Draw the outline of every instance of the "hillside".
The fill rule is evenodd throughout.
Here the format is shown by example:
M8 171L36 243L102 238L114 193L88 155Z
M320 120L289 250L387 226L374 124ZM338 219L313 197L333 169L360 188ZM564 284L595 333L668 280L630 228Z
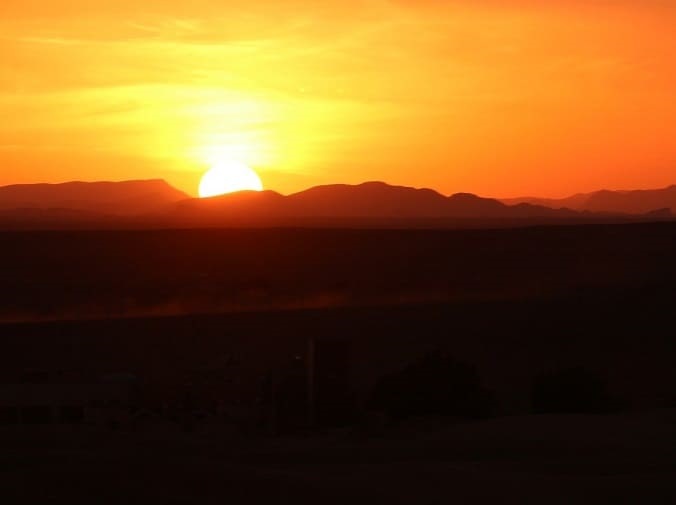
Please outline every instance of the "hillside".
M59 184L25 184L0 187L0 211L8 211L18 209L64 209L116 215L137 215L164 210L169 205L189 197L186 194L174 188L162 180L139 180L137 181L109 182L71 182Z
M662 189L619 191L602 190L590 193L582 193L561 199L548 199L532 197L528 197L509 199L502 199L501 202L507 205L527 204L544 206L555 209L565 208L582 211L609 213L638 214L644 214L663 209L670 209L671 213L676 213L676 184Z
M420 223L427 220L472 219L552 219L578 217L576 212L568 210L556 210L545 207L526 204L509 206L493 199L489 199L466 193L460 193L446 197L433 190L389 185L382 182L368 182L358 185L331 185L319 186L286 196L271 191L238 193L207 199L180 202L176 207L172 217L176 222L221 224L247 223L290 224L330 222L337 221L355 223Z

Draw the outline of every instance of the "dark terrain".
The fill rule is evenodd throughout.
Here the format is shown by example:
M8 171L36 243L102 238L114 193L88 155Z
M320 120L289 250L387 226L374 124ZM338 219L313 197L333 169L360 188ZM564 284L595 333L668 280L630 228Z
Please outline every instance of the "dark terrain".
M310 230L306 229L4 232L0 235L1 293L0 415L3 450L0 459L0 492L4 503L451 503L673 503L676 499L676 334L673 308L676 304L676 224L564 226L490 230ZM81 407L106 419L47 423L37 421L39 399L52 395L72 415L80 406L74 392L85 385L96 393ZM17 390L37 399L20 413L30 424L17 425L12 399ZM110 387L127 395L111 404L106 394ZM312 362L312 389L306 384Z
M433 190L391 185L377 181L354 185L338 184L313 187L293 194L283 195L273 191L245 191L204 199L192 198L161 180L112 182L74 182L59 184L34 184L0 187L0 230L155 229L298 227L311 228L412 229L449 229L506 228L552 224L587 224L672 221L675 205L673 189L623 193L601 192L560 201L524 199L506 203L468 193L457 193L447 197Z
M617 191L603 190L590 193L580 193L563 199L548 199L532 197L505 199L500 201L508 205L516 205L524 203L554 208L566 208L579 211L602 212L616 212L630 214L637 214L646 213L660 209L676 212L676 184L661 189L639 190Z
M351 305L473 300L510 300L582 294L586 291L613 294L642 290L654 296L670 297L676 277L676 225L669 223L650 224L568 226L489 230L319 230L305 229L1 232L0 317L7 320L130 316Z

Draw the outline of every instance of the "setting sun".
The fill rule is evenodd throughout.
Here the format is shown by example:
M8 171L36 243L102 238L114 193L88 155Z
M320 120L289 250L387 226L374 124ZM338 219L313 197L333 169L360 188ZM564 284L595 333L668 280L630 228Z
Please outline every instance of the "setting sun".
M254 170L243 163L234 161L230 161L217 164L204 174L199 185L199 197L204 198L211 197L239 191L251 190L254 191L261 191L263 187L261 180Z

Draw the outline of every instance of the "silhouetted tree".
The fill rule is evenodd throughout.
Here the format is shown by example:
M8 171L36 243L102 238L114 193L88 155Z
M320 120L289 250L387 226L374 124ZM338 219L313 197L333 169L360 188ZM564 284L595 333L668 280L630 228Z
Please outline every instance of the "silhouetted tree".
M396 419L402 419L407 417L432 415L476 418L490 415L493 410L493 397L483 386L475 366L458 361L441 352L434 352L427 355L400 371L384 377L375 387L371 401L373 407L383 410Z
M596 374L582 367L576 367L542 374L535 378L532 390L532 400L533 410L537 413L599 413L614 410L618 407L617 401L608 393L605 382Z

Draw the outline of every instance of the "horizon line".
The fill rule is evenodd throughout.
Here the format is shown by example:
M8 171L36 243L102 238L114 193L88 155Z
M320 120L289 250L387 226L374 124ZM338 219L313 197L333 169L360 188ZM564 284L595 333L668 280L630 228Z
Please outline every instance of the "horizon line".
M533 199L542 200L564 200L578 196L587 195L603 192L613 192L617 193L643 191L656 191L665 190L675 187L676 183L658 187L646 187L623 189L611 189L607 187L589 191L581 191L562 197L553 197L526 195L511 197L484 196L471 191L458 191L447 194L430 186L417 186L401 184L396 184L381 180L367 180L357 183L338 182L313 185L297 191L284 193L265 186L261 192L272 192L284 196L292 196L314 188L334 186L349 186L354 187L369 184L382 184L392 187L398 187L419 190L431 190L445 197L449 197L460 194L470 194L476 196L500 201ZM73 184L106 184L139 183L161 182L175 190L183 193L191 199L201 199L197 194L191 193L179 188L164 178L152 178L124 179L114 180L110 179L96 180L87 180L79 179L51 182L23 182L1 185L0 189L13 187L38 186L55 186Z

